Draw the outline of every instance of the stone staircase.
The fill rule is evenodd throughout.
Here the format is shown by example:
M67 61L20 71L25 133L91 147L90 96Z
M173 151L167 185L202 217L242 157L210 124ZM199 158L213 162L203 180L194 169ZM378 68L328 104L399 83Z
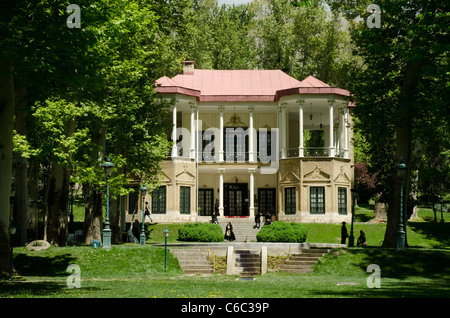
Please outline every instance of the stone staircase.
M228 222L232 224L234 234L236 239L235 242L257 242L256 236L259 230L260 229L253 228L255 224L253 220L247 219L231 218L227 218L223 217L218 219L221 221L219 223L222 228L222 233L225 234L225 229ZM261 223L261 228L263 225Z
M280 270L286 273L310 273L314 271L313 267L321 257L322 257L330 251L329 249L317 248L310 248L308 249L302 249L302 252L299 254L291 255L284 263L281 267Z
M204 250L196 248L188 248L186 249L170 249L170 252L178 259L181 269L187 274L196 274L194 273L210 274L214 272L213 266L207 258L208 252Z
M234 250L235 262L235 272L240 274L241 278L251 278L255 275L261 275L261 254L259 250Z

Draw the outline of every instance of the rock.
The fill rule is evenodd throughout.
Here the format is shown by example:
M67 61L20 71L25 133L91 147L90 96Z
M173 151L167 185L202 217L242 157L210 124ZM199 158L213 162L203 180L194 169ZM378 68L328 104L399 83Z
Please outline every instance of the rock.
M51 246L50 245L47 241L43 240L36 240L31 242L26 246L27 250L38 251L47 249Z

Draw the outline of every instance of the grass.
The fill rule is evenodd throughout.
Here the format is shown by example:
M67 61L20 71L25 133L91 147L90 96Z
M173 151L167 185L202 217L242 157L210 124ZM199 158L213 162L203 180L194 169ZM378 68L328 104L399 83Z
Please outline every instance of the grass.
M314 273L302 274L267 273L251 282L242 282L235 276L213 274L209 276L193 275L184 275L179 267L176 259L169 253L168 272L164 272L164 248L147 245L143 247L129 244L113 247L109 252L101 249L84 246L80 247L52 247L46 251L31 252L19 247L15 255L16 270L23 276L0 283L0 297L81 298L125 297L166 298L232 298L243 297L247 298L338 297L445 297L450 295L450 268L444 265L450 263L450 250L410 249L403 252L389 249L373 248L342 249L328 255L317 265ZM366 282L369 275L365 270L369 264L378 264L381 269L381 289L368 288ZM67 276L66 269L69 264L76 264L80 266L81 288L69 289L66 284ZM343 282L351 282L356 285L338 285Z
M314 274L288 274L280 272L270 272L251 281L240 281L237 276L215 274L210 276L194 275L184 275L176 258L168 253L168 270L164 271L164 247L153 246L148 243L164 243L163 231L166 226L170 232L169 242L176 242L178 228L182 224L152 224L147 227L148 244L144 246L133 244L114 245L110 251L86 246L53 247L40 251L29 251L24 248L14 248L14 262L17 273L12 281L0 280L0 298L132 298L136 297L155 298L275 298L325 298L348 297L352 298L428 297L450 297L450 223L432 223L423 221L431 211L422 208L419 212L420 221L408 222L408 240L410 248L403 251L378 247L384 236L385 224L357 222L354 228L356 238L361 228L365 231L369 248L338 249L323 258L316 266ZM340 224L304 224L309 229L307 242L340 243ZM81 288L67 288L67 279L71 273L66 272L68 264L77 264L80 268ZM367 281L371 274L365 271L370 264L377 264L381 271L381 288L368 288ZM363 207L358 210L359 220L370 217L370 212Z

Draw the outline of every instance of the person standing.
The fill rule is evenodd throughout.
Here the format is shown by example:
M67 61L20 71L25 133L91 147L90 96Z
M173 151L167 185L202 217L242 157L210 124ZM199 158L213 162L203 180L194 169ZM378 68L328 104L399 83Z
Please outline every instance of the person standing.
M145 204L145 208L144 221L145 219L145 218L147 215L150 221L150 222L154 222L153 221L151 217L150 211L149 207L150 208L148 203L146 200Z
M346 244L346 240L348 236L348 234L346 226L346 222L344 222L346 221L342 222L341 233L341 244Z
M259 229L260 228L260 224L261 214L259 211L255 216L255 227Z
M218 216L220 216L219 209L219 201L220 200L216 199L215 208L214 206L215 221L217 225L219 221Z
M230 222L228 222L225 229L225 233L224 238L230 242L235 240L235 236L233 232L232 226Z

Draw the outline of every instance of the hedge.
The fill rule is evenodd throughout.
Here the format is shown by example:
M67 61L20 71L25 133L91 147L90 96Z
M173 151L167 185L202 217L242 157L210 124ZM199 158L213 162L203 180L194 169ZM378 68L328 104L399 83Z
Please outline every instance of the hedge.
M306 227L299 223L291 222L292 223L287 223L283 221L275 221L270 225L264 225L258 233L257 236L257 241L260 242L305 242L307 237L307 231Z
M188 241L193 242L191 241L206 242L222 242L224 239L221 226L217 224L205 223L195 222L197 223L190 223L186 224L179 228L178 233L178 241Z

